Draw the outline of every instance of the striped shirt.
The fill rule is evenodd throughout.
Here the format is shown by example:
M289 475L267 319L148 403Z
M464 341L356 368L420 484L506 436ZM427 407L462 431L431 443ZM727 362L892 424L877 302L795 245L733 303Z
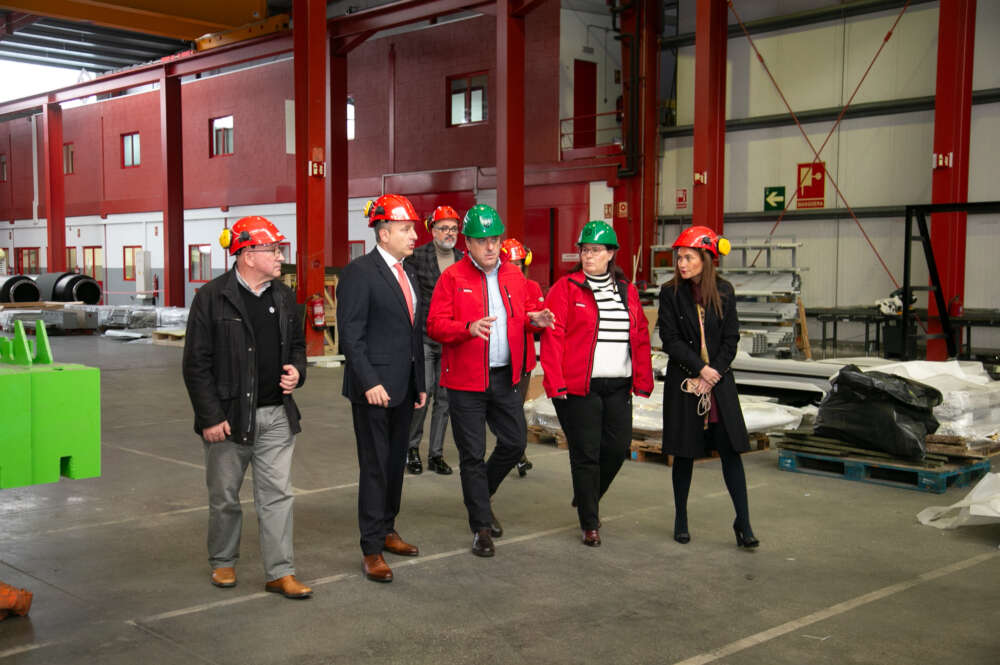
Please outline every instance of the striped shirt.
M597 341L594 352L594 359L591 377L628 377L632 375L632 368L630 355L629 334L630 323L628 310L623 300L623 295L617 287L610 273L599 276L593 276L585 273L588 284L594 293L599 315Z

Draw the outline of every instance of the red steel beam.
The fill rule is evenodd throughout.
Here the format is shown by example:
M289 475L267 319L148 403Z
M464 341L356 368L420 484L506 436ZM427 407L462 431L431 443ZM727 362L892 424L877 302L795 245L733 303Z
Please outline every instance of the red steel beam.
M497 38L496 57L498 110L496 135L497 191L498 211L505 224L507 236L524 239L524 126L525 32L524 19L511 14L516 4L511 0L497 0Z
M343 16L331 18L328 23L330 37L337 39L368 32L372 32L389 29L456 12L493 4L493 0L405 0L356 12Z
M698 0L696 7L695 82L693 161L694 178L692 200L692 224L706 226L719 233L723 232L726 80L726 54L728 35L726 0Z
M300 303L315 295L322 295L324 284L325 199L326 195L325 170L327 75L328 63L326 47L326 0L300 0L293 5L294 33L294 75L296 132L296 189L297 249L296 256L298 299ZM323 355L323 333L311 325L306 325L305 330L307 356Z
M935 168L932 175L932 203L960 203L968 201L968 189L971 113L976 4L975 0L940 0L934 137ZM963 307L966 264L966 213L940 213L932 215L931 239L944 297L954 311ZM946 340L930 336L942 333L935 298L929 298L929 319L927 349L927 360L943 360L947 358Z
M48 272L63 272L66 268L65 186L63 168L63 128L61 108L58 104L46 104L44 108L44 141L45 161L44 166L47 237L46 264Z
M163 282L163 306L185 307L184 230L182 111L180 79L162 75L159 82L161 162L161 183L163 218L164 275Z
M640 62L640 128L642 139L640 144L642 151L640 163L641 175L640 243L638 257L638 279L649 279L651 275L649 263L649 247L655 243L657 224L657 200L656 189L659 147L661 140L659 135L657 110L658 84L659 47L657 28L659 17L657 9L662 13L662 3L655 0L642 0L639 52Z
M348 191L349 173L346 104L348 93L348 78L347 55L330 54L330 124L331 128L330 145L330 224L327 237L327 247L328 265L344 266L349 262L348 235Z

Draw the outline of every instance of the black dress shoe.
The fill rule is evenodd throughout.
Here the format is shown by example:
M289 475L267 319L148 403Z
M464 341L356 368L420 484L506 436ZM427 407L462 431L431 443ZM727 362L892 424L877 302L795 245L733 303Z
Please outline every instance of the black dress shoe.
M682 544L686 544L690 542L690 536L689 532L685 531L675 531L673 536L675 541Z
M427 467L429 471L434 471L441 475L451 475L453 471L443 458L443 456L437 456L433 457L429 457Z
M495 548L491 536L489 528L484 528L477 531L474 537L472 548L472 553L477 556L482 557L492 557L495 553Z
M501 524L493 512L491 507L491 511L490 519L491 517L490 532L492 537L496 538L500 538L504 533L503 528Z
M754 535L751 529L747 527L744 529L734 526L734 531L738 547L749 549L757 548L759 546L760 542Z
M409 448L407 454L407 462L406 467L409 472L414 475L418 475L422 473L423 468L418 449L414 448Z

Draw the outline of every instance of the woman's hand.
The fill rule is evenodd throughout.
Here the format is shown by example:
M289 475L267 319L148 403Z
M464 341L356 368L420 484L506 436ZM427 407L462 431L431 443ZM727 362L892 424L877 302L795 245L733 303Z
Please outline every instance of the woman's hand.
M709 390L717 384L721 379L721 374L707 364L701 369L699 376L701 381L708 384Z

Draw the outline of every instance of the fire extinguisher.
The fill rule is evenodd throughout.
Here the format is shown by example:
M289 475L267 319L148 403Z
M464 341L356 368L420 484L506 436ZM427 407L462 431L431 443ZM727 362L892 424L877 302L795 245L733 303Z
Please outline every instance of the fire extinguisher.
M308 300L307 304L311 317L312 325L314 329L320 330L325 327L325 312L323 300L320 295L314 293Z

